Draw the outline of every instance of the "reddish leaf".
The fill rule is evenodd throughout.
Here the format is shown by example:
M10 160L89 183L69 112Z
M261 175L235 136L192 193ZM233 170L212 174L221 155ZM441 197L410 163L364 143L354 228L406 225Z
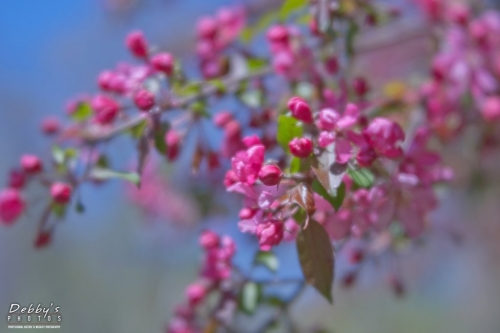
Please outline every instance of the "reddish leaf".
M329 237L325 229L317 222L312 220L307 228L301 230L297 237L297 249L301 268L306 282L312 286L332 304L332 296L331 292L334 275L334 250Z
M300 183L289 191L289 199L291 203L295 203L301 207L307 212L308 216L312 216L316 211L314 197L311 188L307 185L303 183Z
M334 143L324 150L318 155L312 159L312 168L317 177L319 181L331 196L337 196L337 190L342 183L342 179L347 170L347 164L340 164L335 162Z

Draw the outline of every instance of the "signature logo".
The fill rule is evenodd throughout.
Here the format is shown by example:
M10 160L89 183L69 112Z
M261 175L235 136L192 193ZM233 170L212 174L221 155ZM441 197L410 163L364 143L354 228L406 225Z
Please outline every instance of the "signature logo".
M62 321L61 307L57 306L52 303L47 307L40 303L36 304L32 303L26 306L24 306L18 303L11 303L6 317L8 328L30 328L34 329L47 328L59 328Z

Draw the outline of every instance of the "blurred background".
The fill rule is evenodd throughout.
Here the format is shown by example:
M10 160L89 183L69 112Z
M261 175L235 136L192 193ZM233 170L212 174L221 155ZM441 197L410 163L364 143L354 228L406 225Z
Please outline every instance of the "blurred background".
M186 184L194 185L196 180L171 177L171 203L182 197L189 217L184 219L174 214L166 221L152 221L123 196L123 184L116 182L104 186L98 191L91 187L82 189L80 194L86 206L85 215L71 214L57 229L52 246L38 251L32 248L39 212L34 205L13 227L0 228L0 316L6 315L11 302L53 304L61 306L63 320L60 332L82 333L91 332L162 332L176 303L182 302L184 287L196 277L201 252L197 244L198 232L207 227L235 236L243 250L238 252L237 261L243 265L251 260L256 247L253 239L242 236L236 228L237 212L225 208L231 204L221 191L216 202L209 202L210 184L188 193ZM6 175L23 152L48 156L50 143L42 139L38 126L45 115L58 114L64 119L64 102L81 92L90 94L97 91L96 76L103 69L112 67L120 60L132 61L124 46L124 36L132 29L141 28L152 43L181 57L189 55L194 45L194 22L199 16L213 13L221 6L247 4L255 14L281 1L179 0L1 0L0 5L0 175ZM335 285L335 306L330 306L311 289L301 299L293 309L302 327L325 327L337 333L417 332L490 333L500 332L500 204L500 188L496 169L498 157L482 167L472 156L463 155L463 146L457 144L449 149L449 163L457 169L458 178L451 188L441 191L442 204L433 217L437 229L422 246L394 260L409 292L403 299L396 299L388 287L386 267L368 266L355 288L347 290ZM429 58L429 44L417 38L408 43L373 52L361 59L360 71L371 71L380 78L412 78L420 74ZM382 29L366 39L390 40L406 29L421 29L424 23L405 1L391 1L404 9L398 28ZM282 276L299 277L300 273L293 243L278 247ZM109 152L117 165L127 164L133 157L129 142L122 141ZM488 184L472 183L471 176L485 167L493 176ZM372 64L382 59L394 65L381 73ZM209 214L203 213L195 202L209 204ZM461 235L461 242L456 242L449 235L450 230ZM183 164L167 171L175 176ZM8 332L6 324L0 322L0 332ZM40 193L33 193L29 200L36 200Z

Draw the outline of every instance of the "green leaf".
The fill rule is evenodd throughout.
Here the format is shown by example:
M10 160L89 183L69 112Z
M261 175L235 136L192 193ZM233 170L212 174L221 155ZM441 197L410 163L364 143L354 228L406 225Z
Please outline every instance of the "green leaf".
M254 313L260 300L261 296L262 289L260 285L254 282L246 282L243 287L240 296L240 307L245 313L250 315Z
M290 163L290 167L289 170L290 174L293 174L301 171L301 163L302 159L295 157L293 157Z
M89 103L85 102L81 102L77 105L76 109L71 115L72 120L76 122L82 122L87 120L92 116L93 112L93 111Z
M191 104L190 109L198 115L203 116L201 117L209 118L210 116L210 115L207 110L206 103L202 101L198 101Z
M60 219L64 218L64 217L66 214L66 205L54 203L52 206L52 213L57 217Z
M330 203L335 210L336 212L340 208L343 202L345 195L345 184L343 183L337 188L337 192L335 196L329 193L317 179L315 179L312 184L312 190L318 194Z
M269 269L270 271L274 273L277 271L279 264L278 260L274 253L270 252L259 251L256 255L254 259L254 263L262 265Z
M144 132L144 131L147 127L147 122L148 121L144 120L142 121L130 129L129 132L132 137L136 139L140 138Z
M109 168L110 162L109 164L109 160L107 156L103 154L101 154L98 159L95 165L100 168L104 168L105 169Z
M140 185L140 177L137 173L133 172L121 172L103 168L95 167L90 171L90 177L99 180L118 179L122 179L130 182L138 186Z
M246 91L240 94L240 98L243 103L250 107L257 108L258 108L262 105L263 101L263 94L261 90L253 90L249 91Z
M164 157L166 153L168 148L166 143L165 140L165 135L168 130L169 130L170 124L167 122L163 122L155 132L154 135L154 140L155 146L158 152Z
M325 229L318 222L311 220L308 226L299 233L296 242L300 265L306 282L311 285L323 296L332 304L332 285L334 277L334 250L329 237Z
M349 176L353 179L354 183L359 187L368 188L372 186L374 182L374 178L375 178L372 172L368 169L364 168L357 170L350 168L349 167L348 172Z
M289 152L289 145L288 147L289 142L296 138L302 137L303 133L303 130L299 123L295 118L286 115L282 115L278 118L277 141L286 152Z
M218 79L211 79L213 80L209 80L208 83L216 88L218 92L223 93L225 93L227 89L224 82L222 80Z
M260 58L248 58L247 61L247 66L248 70L250 73L254 73L259 71L262 70L267 67L268 63L266 59Z
M188 96L197 94L201 92L202 84L201 82L191 82L181 87L178 87L175 92L180 96Z
M52 156L55 163L59 165L63 164L65 161L65 154L64 150L60 147L56 145L55 144L52 148Z
M350 24L347 32L346 41L346 50L349 57L353 56L355 51L354 46L355 38L359 31L359 27L355 21L350 21Z
M278 13L275 11L268 11L267 13L261 16L257 23L250 27L245 28L240 35L242 43L247 43L251 42L253 38L264 30L278 19Z
M279 17L281 20L285 20L290 14L301 9L307 5L308 1L309 0L285 0L285 1L282 6L279 13Z
M286 305L286 302L282 299L280 297L271 295L271 296L266 297L264 301L265 301L265 303L270 305L271 306L280 308Z

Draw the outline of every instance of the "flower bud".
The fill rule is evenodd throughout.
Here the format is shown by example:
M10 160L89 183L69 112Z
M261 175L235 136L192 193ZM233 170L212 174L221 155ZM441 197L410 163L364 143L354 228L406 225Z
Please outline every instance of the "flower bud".
M231 112L227 111L221 111L216 114L215 115L213 119L214 123L216 126L221 128L225 126L229 121L233 120L233 117Z
M146 58L148 54L148 47L147 42L142 32L140 31L134 31L130 33L129 33L126 38L126 45L130 52L135 56L139 58Z
M275 165L271 164L269 165L265 165L260 171L258 176L260 181L265 185L269 186L273 186L279 184L281 180L281 178L283 174L280 168Z
M16 169L12 169L9 175L8 185L10 188L19 189L23 188L25 184L26 179L25 174L23 171Z
M310 123L313 122L313 119L311 110L309 106L304 100L299 97L294 97L289 100L288 105L293 117L306 123Z
M96 122L103 125L108 124L114 121L120 110L120 105L113 99L107 96L103 95L96 95L92 100L92 108L94 109Z
M365 138L378 153L388 158L399 158L403 153L402 148L398 145L405 140L405 135L400 125L386 118L379 117L372 120L368 127L362 132Z
M485 120L489 121L493 121L499 119L500 117L500 98L498 97L488 97L483 104L481 110L481 112Z
M155 104L155 98L153 94L147 90L145 89L139 89L134 95L134 102L138 109L142 111L149 111Z
M254 217L257 211L256 209L252 209L247 207L245 207L241 209L239 213L239 218L243 220L245 220L250 219Z
M178 133L174 130L171 130L166 133L165 138L165 142L167 146L167 151L166 156L169 161L174 161L178 156L180 148L181 138Z
M268 41L273 49L278 48L285 48L288 46L289 38L289 33L288 28L282 25L275 25L271 27L270 27L266 35Z
M198 283L192 283L186 290L186 295L188 299L190 306L193 307L197 305L204 300L205 297L207 292L205 287Z
M367 94L370 88L367 82L364 78L360 77L359 77L355 79L353 83L353 88L355 92L358 96L362 97Z
M153 68L158 71L162 72L168 76L172 74L174 67L174 58L171 54L164 52L163 53L159 53L155 55L152 57L150 62Z
M275 219L271 219L257 225L256 234L259 239L259 244L260 250L265 251L269 251L272 247L280 244L284 236L284 231L283 222Z
M38 173L42 171L43 167L41 160L36 156L34 155L27 154L22 156L21 161L21 166L25 173L30 174L34 174Z
M41 129L43 133L47 135L51 135L55 134L59 131L60 127L60 124L58 119L54 117L50 116L45 118L44 118L41 125Z
M98 79L97 78L99 88L103 90L104 91L110 91L114 90L112 88L115 75L112 71L106 70L99 74Z
M11 225L21 214L24 210L25 206L25 203L19 192L15 189L8 188L10 189L5 189L0 192L0 223L6 225Z
M201 39L207 39L211 40L215 38L216 37L218 28L217 29L217 24L216 20L210 17L203 17L198 20L197 26L197 30L198 36Z
M214 232L209 230L206 230L201 233L199 240L200 245L206 250L215 248L219 246L219 236L215 233Z
M249 148L256 145L261 145L262 143L260 139L257 135L253 134L255 135L247 136L244 139L243 137L243 142L247 148Z
M72 193L72 187L69 185L65 183L60 182L56 182L54 183L53 183L50 190L52 198L53 198L54 202L55 202L59 204L66 204L70 201Z
M291 152L295 157L302 158L306 158L311 154L313 150L313 146L312 141L306 138L295 138L289 143L289 147Z

